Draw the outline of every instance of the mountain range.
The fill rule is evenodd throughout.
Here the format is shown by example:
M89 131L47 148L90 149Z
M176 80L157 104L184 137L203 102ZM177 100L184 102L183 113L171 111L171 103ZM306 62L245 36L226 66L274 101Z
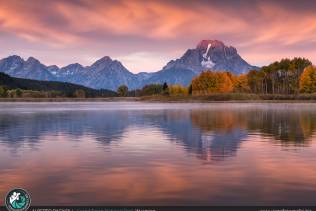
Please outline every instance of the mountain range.
M159 71L151 73L144 72L136 74L131 72L118 61L106 56L98 60L90 66L83 66L77 63L68 65L61 68L55 65L50 66L46 66L32 56L25 60L18 56L14 55L0 60L0 72L3 72L13 77L49 81L56 81L73 83L96 89L104 89L115 90L121 85L127 85L130 90L142 87L147 84L158 83L179 84L187 86L195 76L206 70L219 71L228 71L237 74L245 73L253 69L260 69L249 64L237 53L237 49L231 46L226 46L223 42L216 40L203 40L193 49L188 49L181 58L169 62Z

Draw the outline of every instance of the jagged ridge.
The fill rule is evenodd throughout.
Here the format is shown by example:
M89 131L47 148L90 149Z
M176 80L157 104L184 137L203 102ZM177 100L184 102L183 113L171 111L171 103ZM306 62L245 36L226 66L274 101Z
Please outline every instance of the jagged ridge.
M78 84L97 89L105 89L116 90L118 86L125 84L131 89L140 88L146 84L155 83L163 83L188 85L193 77L205 70L222 71L229 71L235 74L245 73L252 69L258 69L258 67L252 66L242 59L235 48L231 46L226 46L223 42L216 40L203 40L193 49L188 49L181 58L169 62L164 66L162 70L152 73L144 73L134 74L128 70L118 61L106 56L98 60L90 66L85 67L77 63L68 65L61 68L55 65L50 66L46 66L33 57L28 58L25 62L20 56L10 56L0 60L0 71L14 77L40 80L68 82Z

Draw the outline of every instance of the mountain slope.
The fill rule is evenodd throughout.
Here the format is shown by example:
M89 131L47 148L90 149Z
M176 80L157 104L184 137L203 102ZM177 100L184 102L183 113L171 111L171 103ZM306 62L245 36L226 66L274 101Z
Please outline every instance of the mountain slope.
M136 76L125 68L119 61L115 60L113 60L109 57L103 57L92 65L88 67L87 66L86 76L90 79L86 81L83 84L89 87L97 88L101 88L106 87L113 90L116 90L118 86L126 84L130 89L134 89L138 85L134 84L137 82L136 77Z
M196 76L196 75L193 71L183 68L184 69L179 68L176 68L172 69L164 69L155 73L149 78L145 79L143 82L142 80L142 84L154 84L156 83L161 84L165 82L169 84L177 84L186 85L190 84L191 81L194 76Z

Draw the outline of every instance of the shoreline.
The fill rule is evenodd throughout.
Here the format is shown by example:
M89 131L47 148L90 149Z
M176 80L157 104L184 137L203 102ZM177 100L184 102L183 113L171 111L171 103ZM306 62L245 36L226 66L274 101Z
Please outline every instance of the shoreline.
M0 102L120 102L125 101L123 102L132 101L137 101L138 98L130 97L110 97L106 98L107 97L103 98L0 98Z
M316 99L237 99L222 99L218 98L212 99L212 96L192 96L180 97L158 96L147 96L143 97L119 97L97 98L0 98L0 103L5 102L136 102L159 103L316 103Z

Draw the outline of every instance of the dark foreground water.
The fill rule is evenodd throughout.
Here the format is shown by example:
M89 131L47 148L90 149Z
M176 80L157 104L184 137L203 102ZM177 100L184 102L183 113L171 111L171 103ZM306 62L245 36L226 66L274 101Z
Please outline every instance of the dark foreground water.
M316 205L316 104L240 104L235 103L193 104L157 104L129 102L125 103L0 103L0 198L4 198L5 193L16 186L27 189L31 193L33 205L197 205Z

